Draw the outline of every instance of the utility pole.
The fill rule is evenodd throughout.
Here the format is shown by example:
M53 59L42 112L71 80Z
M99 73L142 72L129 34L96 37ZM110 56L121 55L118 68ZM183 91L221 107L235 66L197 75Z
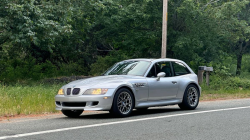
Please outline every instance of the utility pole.
M167 26L168 12L167 14L168 10L168 0L163 0L163 16L162 21L163 19L162 24L162 47L161 58L166 58L167 54Z

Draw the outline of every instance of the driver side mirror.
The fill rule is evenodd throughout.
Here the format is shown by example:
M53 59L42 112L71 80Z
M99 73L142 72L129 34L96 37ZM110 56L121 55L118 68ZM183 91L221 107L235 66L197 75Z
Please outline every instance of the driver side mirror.
M159 81L161 77L165 77L166 73L165 75L165 72L161 72L157 74L157 81Z

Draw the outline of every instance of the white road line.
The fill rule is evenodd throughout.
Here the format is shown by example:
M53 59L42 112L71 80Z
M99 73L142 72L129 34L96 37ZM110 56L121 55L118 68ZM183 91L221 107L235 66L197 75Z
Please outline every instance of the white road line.
M157 119L167 118L172 117L181 116L197 114L208 113L215 112L226 111L233 110L246 109L250 108L250 106L246 106L244 107L229 108L223 109L211 110L195 112L188 113L184 113L171 115L167 115L155 117L143 118L139 119L129 120L120 121L112 122L97 124L82 126L73 127L57 129L44 131L34 132L29 133L19 134L8 136L4 136L0 137L0 140L11 138L16 138L29 136L42 134L58 132L70 130L81 129L95 127L110 125L117 124L127 123L141 121Z

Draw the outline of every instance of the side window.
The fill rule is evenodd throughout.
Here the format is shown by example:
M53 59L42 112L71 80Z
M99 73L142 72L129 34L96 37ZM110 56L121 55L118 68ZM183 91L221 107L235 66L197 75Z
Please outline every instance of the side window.
M165 77L169 77L173 76L171 69L170 62L160 62L156 64L156 66L157 64L159 68L158 71L159 69L158 73L163 72L166 74Z
M157 77L156 70L155 69L155 65L153 65L147 76L148 77Z
M170 62L159 62L155 64L154 65L151 69L150 72L149 72L147 77L157 77L157 74L161 72L165 72L166 76L165 74L165 77L169 77L173 76L171 69Z
M175 76L183 75L191 73L185 65L179 62L172 62L174 73Z

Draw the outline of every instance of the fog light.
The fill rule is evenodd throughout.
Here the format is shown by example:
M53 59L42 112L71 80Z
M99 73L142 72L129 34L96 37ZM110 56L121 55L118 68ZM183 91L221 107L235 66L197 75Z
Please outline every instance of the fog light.
M108 99L108 97L104 97L104 99Z

